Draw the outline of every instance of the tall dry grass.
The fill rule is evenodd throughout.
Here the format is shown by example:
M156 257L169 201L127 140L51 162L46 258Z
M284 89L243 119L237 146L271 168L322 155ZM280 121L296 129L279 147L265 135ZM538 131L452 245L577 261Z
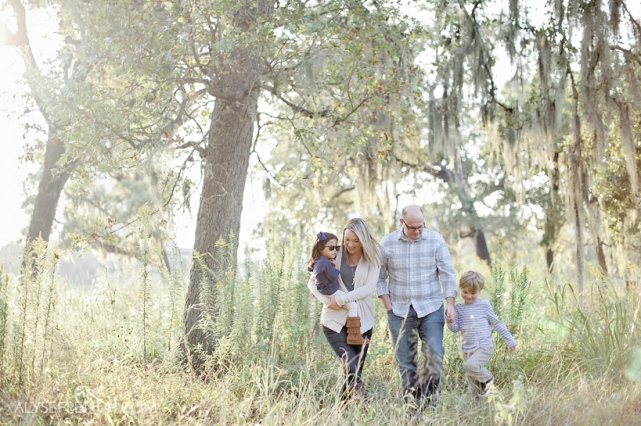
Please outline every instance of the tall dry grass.
M37 262L25 266L19 277L0 274L0 422L8 424L361 424L401 424L486 425L641 424L641 363L638 297L596 278L587 294L578 297L568 285L554 285L533 279L530 271L514 263L496 263L484 293L512 330L520 346L514 355L496 338L496 352L489 365L497 380L499 392L481 403L468 397L457 335L445 331L446 356L440 401L436 410L417 411L402 402L397 371L382 308L375 302L377 321L364 375L369 398L341 409L338 397L342 378L341 369L318 327L320 306L307 290L303 238L296 236L287 241L271 238L263 262L253 262L247 255L239 268L228 243L220 242L216 252L226 269L216 284L218 305L203 324L217 341L216 353L209 355L206 374L196 377L186 368L180 348L182 304L188 275L177 248L171 256L171 268L154 269L156 251L141 232L141 261L123 264L86 287L73 287L56 276L57 258L40 242L30 249Z

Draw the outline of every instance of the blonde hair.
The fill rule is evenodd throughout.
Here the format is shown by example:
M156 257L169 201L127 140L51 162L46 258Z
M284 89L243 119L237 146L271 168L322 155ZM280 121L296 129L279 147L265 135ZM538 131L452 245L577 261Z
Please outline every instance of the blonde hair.
M341 243L344 247L344 238L346 230L350 230L355 233L361 243L364 259L368 262L373 264L376 268L380 267L382 260L380 244L378 242L373 236L369 228L363 219L359 218L354 218L349 220L343 229L342 236L343 241Z
M460 278L459 285L460 289L466 289L470 291L475 294L479 293L483 289L485 282L484 276L480 273L475 271L470 270L463 273Z

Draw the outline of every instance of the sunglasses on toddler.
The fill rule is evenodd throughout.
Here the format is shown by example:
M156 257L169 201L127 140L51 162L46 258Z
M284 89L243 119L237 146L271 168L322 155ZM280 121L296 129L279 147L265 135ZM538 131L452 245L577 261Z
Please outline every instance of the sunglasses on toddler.
M329 245L325 247L327 248L331 251L340 251L340 245Z

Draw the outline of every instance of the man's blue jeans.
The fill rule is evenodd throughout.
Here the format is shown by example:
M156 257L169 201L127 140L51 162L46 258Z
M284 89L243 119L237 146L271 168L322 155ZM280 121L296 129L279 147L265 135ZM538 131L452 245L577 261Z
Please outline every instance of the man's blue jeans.
M392 343L395 350L395 356L401 376L403 395L407 398L410 394L417 400L427 397L431 397L437 390L439 385L443 364L444 349L443 344L443 336L445 320L443 306L424 317L419 318L411 305L406 319L396 316L390 309L387 313ZM421 342L421 350L424 356L419 365L418 348L419 338Z

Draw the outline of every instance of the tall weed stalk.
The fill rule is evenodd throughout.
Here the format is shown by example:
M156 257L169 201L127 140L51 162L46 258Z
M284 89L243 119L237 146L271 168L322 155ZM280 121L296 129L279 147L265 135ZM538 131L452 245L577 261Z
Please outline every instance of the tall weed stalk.
M224 266L224 273L218 275L217 294L215 301L217 316L208 316L217 338L215 358L217 363L226 363L230 361L252 363L268 358L277 363L294 362L300 358L300 353L309 346L313 333L318 329L311 324L317 324L317 313L313 311L314 300L310 294L306 285L309 275L306 269L300 238L294 237L285 241L275 235L270 238L266 248L267 256L260 267L255 266L246 251L242 277L238 275L234 267L236 261L232 255L229 244L221 242L217 251L217 264ZM203 288L205 296L207 290Z
M633 351L641 344L641 332L638 327L640 302L638 296L628 293L620 296L610 282L597 282L591 288L592 296L581 298L586 302L581 302L570 284L555 289L552 298L558 321L567 332L566 349L567 354L578 365L587 371L601 374L608 370L622 377L621 372L625 370Z
M234 251L235 243L235 234L231 231L226 242L222 237L215 243L215 254L205 253L193 253L194 264L192 267L201 269L201 280L199 284L199 308L201 312L198 326L203 332L207 338L214 342L215 354L205 353L202 348L195 348L198 357L206 361L207 365L217 370L227 361L226 338L235 322L234 313L234 302L236 267ZM210 268L205 261L206 256L212 256L214 269Z
M55 326L54 315L56 303L56 294L55 273L58 262L58 255L54 255L50 260L47 254L47 242L39 238L25 248L25 260L22 267L21 278L16 289L16 296L15 311L7 310L4 329L12 331L12 354L10 367L13 372L13 377L18 385L31 385L36 383L37 376L43 372L51 347Z
M40 375L42 375L47 355L53 350L52 346L54 317L57 297L56 285L57 269L60 257L57 253L54 253L50 268L49 279L48 278L49 285L47 290L44 310L43 347L40 365Z
M523 267L520 273L516 270L516 266L513 265L510 269L509 274L512 285L511 287L509 308L509 314L506 320L507 325L513 332L520 329L525 311L526 305L526 299L530 289L531 283L528 277L528 270L526 266Z
M263 263L263 267L259 272L259 313L256 330L258 342L266 347L270 348L271 353L280 362L292 362L300 357L298 352L307 350L313 333L318 327L310 327L313 303L319 303L310 295L306 284L309 278L309 274L306 269L306 251L302 246L300 229L296 229L288 240L281 239L274 235L269 240L267 248L267 258ZM317 318L312 322L317 323Z
M8 294L9 282L9 276L4 273L4 265L0 264L0 385L4 385L5 377L5 359L6 347L7 327L9 292Z
M289 267L290 272L283 284L285 293L283 299L286 303L281 307L286 323L281 337L285 339L288 345L292 345L297 348L307 350L311 338L310 333L316 329L320 312L316 316L312 306L320 304L310 293L307 287L307 283L310 277L306 262L301 262L301 254L308 251L302 247L300 229L297 228L296 237L289 239L284 263Z
M151 212L148 206L143 206L139 211L140 220L139 237L138 241L140 248L140 259L142 266L140 273L140 288L142 299L142 329L143 351L143 361L147 363L148 347L149 314L150 296L149 269L150 257L150 222Z
M233 285L235 289L233 293L234 297L233 312L235 319L232 323L228 321L222 322L232 325L227 331L220 330L223 335L219 343L226 353L238 358L240 358L240 354L250 354L254 340L252 337L254 331L255 309L255 287L254 289L255 276L254 265L249 256L249 252L246 252L243 268L244 272L243 280L236 282L229 282L228 285ZM223 299L223 303L227 303L227 300Z
M215 332L215 321L216 313L214 305L215 301L215 295L211 285L210 286L212 272L205 261L205 256L211 256L207 252L206 254L194 252L193 257L194 263L191 267L196 268L200 268L202 272L200 275L201 279L199 285L199 304L198 308L201 312L198 323L196 326L204 332L207 339L211 339ZM207 359L208 354L203 352L203 348L197 347L193 349L199 359ZM193 357L188 353L187 360ZM189 350L189 345L184 345L185 348Z
M237 325L241 324L249 313L241 311L246 307L244 303L239 306L236 302L243 302L237 296L240 292L242 300L242 289L237 282L237 272L235 250L235 234L231 231L227 241L220 239L216 244L216 258L214 262L217 266L216 276L212 276L215 280L215 298L211 299L209 303L214 305L210 319L210 328L216 341L216 350L212 360L214 365L219 367L234 358L236 354L241 353L248 340L248 335L239 335Z
M281 297L286 298L287 294L282 292L282 286L291 271L286 265L285 253L286 247L278 238L270 238L270 242L267 246L267 257L263 264L263 267L258 278L259 284L257 289L258 297L258 309L255 332L259 345L268 345L274 335L275 330L274 326L277 314L280 307Z
M499 318L503 318L504 295L506 291L506 282L505 284L506 273L504 266L501 262L495 262L492 271L492 281L493 285L490 297L490 302L496 314Z
M184 299L183 290L187 277L185 271L185 267L179 247L174 244L171 253L171 266L161 262L161 273L167 285L168 290L169 308L169 319L167 327L167 350L171 352L173 347L174 342L177 338L181 325L181 317L180 302Z
M492 286L490 297L490 302L497 316L505 322L510 331L514 334L519 332L526 312L526 303L531 287L531 282L528 275L527 267L524 267L519 271L514 263L509 263L506 268L506 265L498 260L493 267L491 280ZM506 281L509 276L509 283Z

